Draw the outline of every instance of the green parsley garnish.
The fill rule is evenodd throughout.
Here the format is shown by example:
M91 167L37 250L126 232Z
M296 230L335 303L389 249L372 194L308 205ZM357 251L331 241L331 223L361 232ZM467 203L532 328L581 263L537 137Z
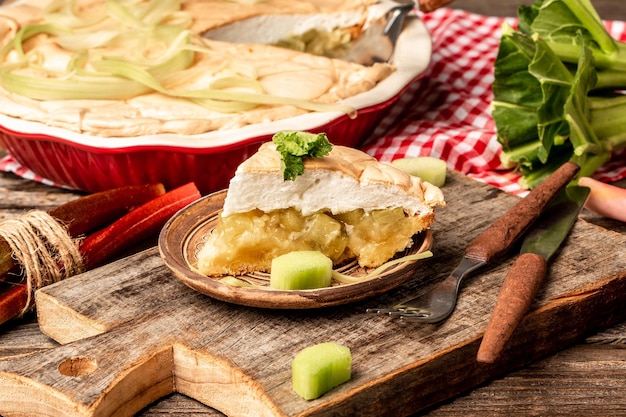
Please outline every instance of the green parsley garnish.
M284 180L295 180L298 175L304 174L304 158L311 157L322 157L328 155L332 149L332 145L329 141L325 133L321 133L317 134L313 133L296 131L282 131L277 133L273 136L272 141L276 144L277 150L281 155L282 168Z

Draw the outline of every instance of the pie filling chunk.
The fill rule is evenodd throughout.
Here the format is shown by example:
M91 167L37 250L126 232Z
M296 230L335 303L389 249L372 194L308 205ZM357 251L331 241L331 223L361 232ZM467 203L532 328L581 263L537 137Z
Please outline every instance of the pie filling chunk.
M362 267L375 267L385 262L397 253L411 246L415 232L424 229L433 219L417 216L407 216L402 208L391 208L365 212L362 208L339 214L321 211L305 216L293 207L266 212L257 209L249 212L231 214L226 217L220 217L217 226L208 238L209 243L200 251L198 268L205 274L236 274L254 272L248 269L253 264L256 270L268 272L273 258L295 250L319 250L332 260L334 265L338 265L356 257Z

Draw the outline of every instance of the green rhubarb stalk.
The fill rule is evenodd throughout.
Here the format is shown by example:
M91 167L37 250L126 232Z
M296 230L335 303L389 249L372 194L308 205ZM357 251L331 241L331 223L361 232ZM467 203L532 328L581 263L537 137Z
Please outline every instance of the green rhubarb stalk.
M574 64L578 62L580 51L580 46L575 40L577 33L581 35L591 51L598 69L613 69L626 72L626 44L611 37L590 0L539 0L530 6L521 5L519 9L520 29L528 35L536 33L545 40L549 47L557 53L563 62Z
M350 380L352 375L352 355L349 348L335 342L325 342L312 345L307 347L298 352L292 361L292 387L295 392L305 400L312 400L321 396L335 387L344 383Z
M506 167L517 166L522 176L520 183L523 187L533 188L565 161L576 162L581 168L578 177L591 175L611 157L613 151L626 146L626 97L617 91L626 89L626 45L611 38L589 2L585 0L538 0L532 7L522 6L519 11L520 21L518 31L504 24L494 74L492 112L502 147L502 162Z
M271 263L270 288L285 290L301 290L323 288L331 286L333 266L332 260L319 251L293 251L274 258Z
M348 284L362 282L377 277L386 270L392 266L400 263L420 260L432 257L433 253L430 250L426 251L404 256L390 260L378 267L372 270L365 275L361 276L353 276L342 273L336 270L332 270L332 278L341 283Z

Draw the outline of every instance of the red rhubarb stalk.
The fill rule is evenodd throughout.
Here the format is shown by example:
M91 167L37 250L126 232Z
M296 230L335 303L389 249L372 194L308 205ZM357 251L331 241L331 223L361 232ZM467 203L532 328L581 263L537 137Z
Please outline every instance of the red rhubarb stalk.
M27 287L24 285L4 282L0 282L0 324L18 316L23 311L28 299Z
M90 235L82 241L79 248L84 261L85 269L89 269L98 264L102 263L124 250L159 232L169 218L178 210L201 197L194 184L191 183L164 194L164 190L161 184L157 188L147 187L153 190L145 195L140 189L134 190L144 197L135 196L130 199L132 204L122 202L115 199L110 200L111 207L103 210L98 205L107 204L106 200L97 200L102 197L89 198L93 213L101 226L108 213L122 206L126 206L130 212L113 223L103 223L110 225ZM22 313L28 299L28 293L27 286L19 283L11 282L0 282L0 324L18 316ZM71 213L78 213L82 216L89 217L89 204L73 204L75 210L65 209L56 212L62 214L61 222L67 220ZM81 235L85 230L92 229L93 223L79 221L74 223L73 232ZM112 193L121 199L132 189L125 189L124 191L112 190L103 193ZM137 208L132 209L137 203L149 199ZM93 262L87 261L88 255ZM149 198L150 193L154 193L153 197ZM75 201L83 200L91 195Z
M194 183L189 183L153 199L135 209L108 226L87 236L81 243L79 248L84 262L85 269L90 269L109 260L114 256L127 249L158 233L173 214L187 205L201 197ZM19 315L23 311L28 295L26 286L0 282L0 324Z
M194 183L188 183L161 196L132 211L107 227L88 236L81 242L80 249L86 270L103 264L117 255L148 238L157 234L168 220L179 210L201 197Z
M615 185L604 183L589 177L583 177L579 179L579 185L589 187L590 189L590 194L585 206L588 209L602 216L616 220L626 222L626 188L619 187Z
M100 229L105 226L110 224L124 215L138 207L164 194L166 190L162 184L135 185L127 186L91 194L69 202L49 211L50 215L58 220L68 228L68 233L73 237Z
M84 196L71 201L49 211L48 213L68 228L68 232L71 237L75 237L91 231L100 229L105 226L110 224L132 210L164 194L166 190L162 184L150 184L127 186L100 192ZM0 281L4 280L8 272L16 267L12 254L12 250L4 239L0 238Z

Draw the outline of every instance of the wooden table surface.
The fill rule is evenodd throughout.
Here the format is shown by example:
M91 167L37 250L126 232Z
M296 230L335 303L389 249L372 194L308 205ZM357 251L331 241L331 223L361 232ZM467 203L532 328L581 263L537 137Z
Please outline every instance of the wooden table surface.
M574 416L595 416L626 415L626 323L622 323L589 337L573 346L451 400L421 415L432 417L467 415L492 416L518 415L523 416ZM53 188L16 177L11 174L0 173L0 219L14 216L26 210L34 208L48 209L75 198L77 194L69 191ZM41 334L34 316L30 315L22 319L15 320L0 327L0 359L30 353L57 346L56 342ZM180 394L174 394L149 406L140 415L144 417L171 416L222 416L222 414ZM458 0L450 6L486 15L514 16L520 1L512 0ZM626 4L620 0L593 0L594 5L603 19L626 20ZM585 210L581 216L586 220L622 234L626 233L626 224L600 218ZM626 187L626 180L620 183Z

